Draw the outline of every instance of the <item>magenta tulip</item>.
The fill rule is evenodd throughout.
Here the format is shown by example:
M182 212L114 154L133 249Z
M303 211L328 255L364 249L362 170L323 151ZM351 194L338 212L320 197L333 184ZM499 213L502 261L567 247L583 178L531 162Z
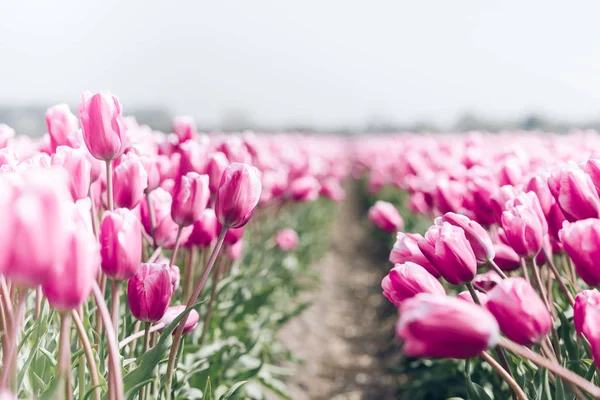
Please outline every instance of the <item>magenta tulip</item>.
M533 287L524 279L520 277L512 277L503 280L488 292L487 309L495 316L502 331L508 338L522 345L529 346L539 342L549 333L552 326L552 318L546 306Z
M381 285L385 297L397 307L404 301L420 293L428 293L442 296L446 296L446 292L441 283L421 266L411 262L407 262L403 264L396 264L382 280Z
M198 220L194 222L192 231L185 246L198 246L204 248L209 247L217 237L219 232L219 224L214 210L210 208L206 208Z
M173 125L173 131L177 137L180 143L186 142L186 141L194 139L197 133L195 123L193 118L189 116L180 116L174 118Z
M554 169L551 173L548 182L549 187L555 199L567 220L571 221L575 221L588 218L598 218L600 215L600 199L591 178L583 170L573 163Z
M390 233L403 229L404 222L398 211L391 203L379 200L369 209L368 216L370 221L383 231Z
M90 152L95 158L106 161L113 160L122 155L129 145L129 141L125 131L121 109L121 106L117 98L108 92L101 92L92 95L90 92L84 92L82 96L82 102L79 106L79 116L81 123L85 143Z
M74 201L88 197L91 180L91 163L87 160L86 150L82 148L75 149L65 146L60 146L56 148L56 152L52 157L52 166L60 166L68 172L69 176L69 188Z
M299 239L298 234L292 229L283 229L278 232L275 238L275 242L277 247L283 251L289 251L294 249L298 245Z
M304 202L308 202L316 200L319 196L320 190L320 184L316 178L312 176L307 175L296 179L290 182L289 189L291 198L295 201Z
M124 208L120 208L112 212L109 211L105 212L101 225L100 234L99 238L101 247L102 263L101 265L104 272L110 278L118 280L126 280L132 277L137 271L141 263L142 249L142 242L141 227L137 218L133 212Z
M447 222L453 225L462 228L465 234L466 238L469 242L477 260L480 265L486 264L490 260L494 258L495 253L492 241L487 231L480 225L476 222L465 216L450 212L436 219L436 224L440 226L443 222Z
M495 252L494 261L498 267L504 271L512 271L520 268L520 258L518 254L509 246L502 243L498 243L494 245Z
M544 237L547 233L548 229L547 224L538 199L534 192L528 192L519 195L513 199L507 202L507 208L502 214L502 225L508 244L514 249L516 253L523 257L530 258L535 257L542 248Z
M236 244L228 245L225 247L225 251L228 258L233 261L240 259L243 253L244 245L244 240L240 240L235 243Z
M559 233L560 239L566 252L573 262L579 276L590 286L600 286L600 268L598 268L600 261L600 219L591 218L571 223L567 223Z
M250 219L260 198L261 188L261 184L259 174L257 169L246 164L234 163L228 166L224 172L216 195L215 210L218 219L221 224L229 228L238 228L244 226Z
M450 358L466 359L477 356L481 352L495 346L500 336L498 325L492 314L484 308L463 300L444 296L439 296L428 294L420 294L403 302L400 308L400 318L396 326L396 334L404 340L403 352L408 356L421 357Z
M500 187L490 198L490 205L493 210L496 221L499 223L501 222L501 217L503 213L506 209L506 203L511 200L519 194L520 190L510 185L506 185Z
M439 273L436 269L423 254L419 248L418 242L424 238L420 234L397 232L396 241L390 253L389 260L392 264L402 264L406 262L413 262L423 267L432 275L437 278L441 275Z
M436 183L435 200L435 204L437 208L441 213L454 212L459 211L462 206L464 195L464 185L460 182L447 179L443 179Z
M171 248L175 243L177 234L179 227L173 220L171 216L171 209L172 199L171 194L161 187L159 187L151 192L148 197L154 212L155 221L154 230L154 237L157 245L167 248ZM145 198L140 204L140 211L142 223L146 232L149 234L153 231L151 230L152 223L149 210L148 202ZM182 238L185 236L182 233Z
M595 303L596 299L594 299L591 304L588 303L583 313L581 309L579 310L578 321L575 325L580 327L580 331L590 344L592 356L596 364L600 362L600 307Z
M459 299L470 302L471 303L475 303L475 302L471 294L468 290L466 290L457 294L457 299ZM488 300L487 295L488 294L477 291L476 293L479 304L483 307L485 307Z
M551 207L555 204L555 200L550 190L546 179L538 175L534 175L536 176L531 177L524 187L525 192L533 191L537 196L541 206L541 208L545 216L548 216L551 210Z
M132 155L128 157L121 161L117 167L113 170L114 199L116 206L124 208L133 209L138 205L143 198L148 185L148 175L139 157L135 155Z
M502 281L502 278L495 271L491 270L485 273L476 275L473 281L474 286L482 291L487 292L490 290Z
M188 226L192 224L200 218L210 199L209 180L208 175L200 175L194 172L190 172L185 175L181 176L176 182L173 192L173 199L171 207L171 217L179 226Z
M171 280L171 273L170 269L167 265L159 264L151 264L143 263L139 268L137 272L129 279L127 292L129 307L133 316L137 319L143 322L157 322L164 316L170 302L173 290Z
M583 326L586 319L586 314L589 309L596 309L600 308L600 292L596 289L589 290L584 290L577 294L575 301L573 314L574 316L574 324L577 334L583 334Z
M217 189L218 190L222 175L226 168L229 164L227 157L221 152L215 152L209 156L209 158L206 164L205 171L209 178L209 188L211 193L216 193Z

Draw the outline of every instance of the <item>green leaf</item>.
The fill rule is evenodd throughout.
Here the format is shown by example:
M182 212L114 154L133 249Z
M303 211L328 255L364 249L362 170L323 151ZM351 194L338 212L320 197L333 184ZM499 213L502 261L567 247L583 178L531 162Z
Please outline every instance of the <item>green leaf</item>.
M48 329L48 323L47 325L48 315L44 311L45 306L46 302L44 301L42 304L40 312L41 318L37 322L36 337L33 346L29 350L29 354L23 366L20 370L18 374L18 386L17 393L20 391L22 383L23 383L25 374L29 369L34 358L37 353L43 333L47 333Z
M37 400L53 400L57 398L57 394L60 390L64 390L64 384L63 386L64 376L60 376L55 379L53 379L42 394Z
M229 400L238 389L242 386L248 382L249 381L240 381L235 384L225 393L223 397L220 398L220 400Z
M492 400L488 393L478 384L473 382L467 377L466 384L468 396L470 400Z
M208 377L206 383L203 393L203 395L207 398L204 400L211 400L212 398L212 389L210 377Z
M168 340L180 321L191 311L196 307L205 301L201 301L190 307L185 310L172 321L162 332L156 345L151 349L142 355L139 365L136 369L134 369L124 376L123 380L125 393L127 398L131 398L136 394L139 384L153 378L156 374L156 370L168 347Z

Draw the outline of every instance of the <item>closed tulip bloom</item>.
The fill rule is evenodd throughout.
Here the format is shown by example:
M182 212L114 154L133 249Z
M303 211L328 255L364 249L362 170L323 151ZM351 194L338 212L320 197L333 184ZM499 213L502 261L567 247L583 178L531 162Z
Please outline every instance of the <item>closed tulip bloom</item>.
M436 184L435 195L435 204L437 208L441 213L454 212L458 211L462 207L464 194L464 187L463 183L457 181L446 179L442 179Z
M412 262L421 266L427 270L432 275L437 278L441 275L439 273L436 269L423 254L419 248L418 242L424 238L421 234L411 233L397 232L396 241L390 253L389 260L392 264L402 264L406 262Z
M600 308L596 307L587 307L585 313L583 321L581 324L581 331L590 344L592 356L597 366L600 361Z
M46 111L45 118L46 124L50 138L50 144L52 152L55 152L58 146L72 146L72 138L76 133L78 129L78 123L77 118L71 111L67 104L58 104L58 105L51 107Z
M50 306L59 310L64 311L76 309L82 305L90 295L93 283L97 276L100 259L99 247L95 237L91 231L84 229L79 229L71 233L68 245L68 257L62 267L62 268L54 270L47 281L43 283L42 287L44 295L48 300Z
M446 222L463 229L464 233L472 248L478 263L482 265L493 259L495 254L492 241L487 231L479 224L466 216L449 212L436 220L436 224L440 225L441 223Z
M471 303L475 303L475 302L471 294L468 290L466 290L461 292L456 296L458 300L459 299L470 302ZM477 291L479 292L476 292L479 303L482 307L485 307L488 301L487 294Z
M600 215L600 199L591 178L583 170L573 163L554 169L548 179L548 185L556 201L562 210L564 215L568 221L575 221L588 218L598 218Z
M173 290L171 280L171 273L170 269L167 265L159 264L151 264L145 263L140 266L138 270L128 282L128 288L127 292L129 307L133 316L137 319L143 322L157 322L164 316L170 302Z
M541 208L545 216L549 215L551 208L555 203L555 200L550 190L546 179L538 175L535 175L528 180L523 190L527 192L531 191L534 192L537 196L541 206Z
M182 143L192 139L196 136L197 132L196 129L196 125L193 118L189 116L179 116L175 118L173 124L173 131L177 137L180 143Z
M502 215L502 225L508 244L514 249L516 253L523 257L530 258L535 257L542 248L544 237L547 233L547 224L536 195L532 192L523 193L507 203L507 208Z
M147 176L147 183L146 192L150 192L160 186L161 176L159 166L159 162L157 158L158 157L140 156L139 160L146 172ZM168 163L168 158L165 157L161 159L166 159Z
M485 292L487 292L490 290L502 281L502 279L495 271L491 270L485 273L476 275L473 281L475 287Z
M396 264L382 280L381 285L385 297L397 307L405 300L411 298L420 293L428 293L443 296L447 294L440 282L430 274L420 265L411 262L407 262L403 264Z
M554 203L550 209L550 211L547 217L548 228L548 232L556 242L559 240L559 231L561 230L566 219L562 211L556 202Z
M185 305L177 305L166 308L167 310L162 318L161 318L160 322L166 326L170 324L186 309ZM199 318L199 313L195 310L191 310L188 315L185 325L184 324L183 334L189 333L195 329L198 324ZM174 335L175 333L175 329L172 333Z
M391 203L379 200L369 209L368 216L370 221L383 231L390 233L403 229L404 222L398 211Z
M396 326L396 334L404 340L403 353L408 356L419 357L448 358L466 359L477 356L480 352L495 346L500 336L498 325L492 314L484 308L464 300L450 297L427 294L420 294L403 302L400 308L400 318Z
M186 244L186 246L198 246L204 248L209 247L217 237L219 232L219 224L214 211L212 208L206 208L198 220L194 222L192 226L193 228Z
M512 271L520 268L520 258L518 254L509 246L502 243L494 244L495 254L494 261L498 266L498 267L504 271Z
M226 156L221 152L214 152L209 158L205 167L205 171L209 178L209 188L211 193L216 193L220 183L223 173L229 162Z
M125 128L122 115L121 106L117 98L108 92L101 92L92 95L90 92L84 92L82 96L82 102L79 106L79 116L82 128L84 141L91 154L98 159L107 161L116 159L127 149L129 142L125 132Z
M173 199L171 209L171 217L179 226L188 226L192 224L201 217L202 213L206 207L210 198L209 183L208 175L200 175L194 172L190 172L185 175L181 176L176 182L173 192Z
M218 219L221 224L229 228L239 228L245 225L251 217L259 201L262 187L258 171L253 167L246 164L234 163L228 166L224 172L216 195L215 210Z
M497 222L500 223L502 214L506 209L506 203L510 200L517 196L520 192L516 187L509 185L504 185L499 188L490 198L490 204Z
M590 286L600 286L600 268L598 268L600 261L600 219L591 218L564 225L566 226L558 233L564 249L573 262L579 276Z
M298 234L292 229L283 229L278 232L275 238L275 242L278 248L286 252L294 249L298 245L299 239Z
M596 309L600 308L600 292L596 289L589 290L584 290L577 294L575 301L574 308L574 324L577 334L583 334L583 325L586 318L586 314L589 309Z
M548 334L552 326L552 319L547 307L531 285L524 279L520 277L511 277L504 280L495 286L488 294L487 308L496 318L503 333L510 339L522 345L529 346L539 342Z
M85 149L81 148L77 149L65 146L58 146L56 152L52 157L52 166L62 166L69 174L69 189L74 200L79 200L88 197L91 180L91 164L87 158Z
M138 156L133 155L122 161L113 171L114 193L114 201L117 207L133 209L138 205L143 198L148 182L148 176L146 171Z
M69 232L65 223L69 219L68 208L71 198L68 188L68 179L65 170L33 168L13 178L19 178L19 188L5 187L6 195L1 201L11 201L5 205L0 236L9 235L3 243L4 249L3 255L4 273L13 284L33 288L46 282L56 270L60 269L69 255Z
M295 179L290 182L289 189L290 194L291 198L295 201L308 202L316 200L319 196L320 188L320 184L316 178L312 176L308 175Z
M427 231L424 238L418 242L419 248L425 256L433 265L440 274L445 279L450 283L455 285L467 283L472 281L476 274L477 268L477 262L471 246L467 240L463 229L445 222L441 226L435 225L431 226Z
M141 226L135 214L130 210L123 208L119 208L112 212L109 211L105 212L101 225L99 241L100 239L102 261L101 265L104 272L108 277L118 280L126 280L131 278L136 272L140 266L142 253L142 243Z

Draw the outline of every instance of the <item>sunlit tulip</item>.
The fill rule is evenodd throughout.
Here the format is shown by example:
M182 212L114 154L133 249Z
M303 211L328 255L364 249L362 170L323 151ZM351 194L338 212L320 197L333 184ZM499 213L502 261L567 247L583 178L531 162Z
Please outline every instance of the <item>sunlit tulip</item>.
M436 220L436 224L440 225L444 222L448 222L452 225L462 228L468 241L479 264L484 264L493 259L495 254L494 248L490 237L487 231L480 225L466 216L453 213L450 212Z
M197 246L205 248L210 246L217 237L219 233L220 225L212 208L206 208L198 220L193 223L192 228L193 228L186 245L189 246Z
M548 184L550 189L567 220L571 221L575 221L588 218L598 218L600 215L600 199L591 178L583 170L573 163L556 168L552 171L548 180Z
M390 253L389 260L392 264L402 264L406 262L413 262L423 267L432 275L436 278L440 276L439 272L436 269L423 254L419 248L418 242L424 238L420 234L397 232L396 240Z
M261 184L258 172L255 168L245 164L235 163L229 165L224 172L216 196L215 211L218 219L221 224L229 228L239 228L245 225L249 221L260 198L261 188Z
M502 214L502 227L506 236L508 243L520 256L530 258L535 257L542 248L544 237L547 233L547 224L538 199L534 192L528 192L519 195L507 203L507 209Z
M207 205L210 198L209 183L209 179L207 175L200 175L194 172L190 172L177 179L173 192L173 198L171 208L171 217L179 226L189 226L199 219Z
M403 264L396 264L382 280L381 285L385 297L396 306L399 307L402 302L420 293L427 293L445 296L446 292L441 283L421 266L411 262L407 262Z

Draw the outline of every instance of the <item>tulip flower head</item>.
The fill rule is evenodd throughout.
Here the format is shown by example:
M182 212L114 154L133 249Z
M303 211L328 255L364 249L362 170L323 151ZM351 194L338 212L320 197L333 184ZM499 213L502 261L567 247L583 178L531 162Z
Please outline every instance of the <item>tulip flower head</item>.
M391 203L379 200L369 210L368 214L369 220L379 228L386 232L391 233L403 229L404 222L398 211Z
M436 295L445 296L446 292L441 283L421 266L411 262L405 262L407 263L395 265L381 283L384 296L398 308L404 300L411 298L420 293L428 293Z
M166 308L167 310L164 315L159 322L167 326L170 324L186 309L185 305L177 305ZM188 315L185 324L183 331L183 335L189 333L195 329L198 324L199 320L199 313L195 310L191 310ZM175 335L175 329L172 334Z
M565 251L571 259L579 276L590 286L596 286L600 285L600 269L598 268L600 261L600 220L594 218L590 218L571 223L565 223L564 227L559 232L559 236Z
M239 228L245 225L251 217L259 201L262 187L258 171L253 167L246 164L234 163L228 166L224 172L216 195L215 210L218 219L220 223L228 228Z
M419 248L418 242L424 238L421 234L411 233L397 232L396 241L390 253L389 260L392 264L402 264L406 262L412 262L421 266L427 270L432 275L437 278L441 275L439 273L435 268L423 254Z
M158 322L165 314L170 302L173 290L171 275L171 270L167 265L161 264L149 264L145 263L140 266L138 270L131 279L129 279L127 292L129 307L134 317L139 320L145 322Z
M298 234L292 229L283 229L278 232L275 238L275 242L278 248L286 252L294 249L298 245L299 239Z
M179 226L189 226L201 218L203 212L207 205L210 198L209 183L208 175L200 175L194 172L190 172L185 175L181 176L176 182L173 192L173 199L171 207L171 217Z
M448 222L452 225L457 226L463 229L464 233L472 248L478 263L482 265L486 263L494 258L495 253L492 241L487 231L480 225L466 216L449 212L435 220L436 225L440 225L444 222Z
M130 279L137 271L141 263L142 245L141 226L135 214L130 210L123 208L119 208L112 212L109 211L105 212L101 225L99 240L100 239L102 262L102 268L105 274L112 279L123 280Z
M531 258L536 256L542 248L544 237L548 231L547 223L536 194L533 192L528 192L519 195L513 199L507 202L507 209L502 214L502 226L508 243L521 257Z

